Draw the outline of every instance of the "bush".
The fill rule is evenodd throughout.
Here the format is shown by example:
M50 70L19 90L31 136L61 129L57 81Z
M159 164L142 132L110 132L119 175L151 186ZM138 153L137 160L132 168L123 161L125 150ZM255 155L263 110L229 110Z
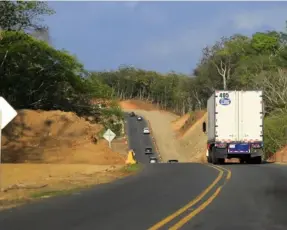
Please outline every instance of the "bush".
M287 132L287 111L282 111L284 112L275 112L269 116L265 118L264 123L264 138L265 152L266 156L270 156L270 154L273 154L279 150L286 145L287 145L287 136L286 138Z
M123 125L124 114L120 107L119 107L117 103L113 103L115 104L111 104L111 107L101 109L101 123L105 128L105 130L110 129L114 132L117 136L118 137L122 135L122 131Z

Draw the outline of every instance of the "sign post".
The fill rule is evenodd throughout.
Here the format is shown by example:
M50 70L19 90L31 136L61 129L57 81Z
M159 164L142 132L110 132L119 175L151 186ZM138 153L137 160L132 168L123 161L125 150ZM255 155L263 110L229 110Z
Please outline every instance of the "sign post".
M111 149L111 144L112 140L116 137L116 134L109 129L104 133L103 137L109 142L109 146Z
M2 138L2 129L9 123L17 116L17 111L2 97L0 97L0 192L2 188L2 166L1 168L2 159L1 161L2 156L1 152L2 146L1 142Z

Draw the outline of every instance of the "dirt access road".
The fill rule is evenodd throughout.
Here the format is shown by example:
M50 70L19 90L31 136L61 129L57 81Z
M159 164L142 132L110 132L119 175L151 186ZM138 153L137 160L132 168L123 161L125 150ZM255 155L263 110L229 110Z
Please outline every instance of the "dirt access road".
M181 129L187 120L188 116L179 117L179 116L169 112L157 109L154 105L139 101L132 100L128 101L122 101L120 104L123 110L127 112L133 111L136 113L146 118L150 123L154 137L156 141L161 156L164 162L170 159L177 159L181 162L202 162L206 145L206 139L205 135L201 132L201 120L206 119L204 118L200 119L196 124L191 127L187 127L183 133Z

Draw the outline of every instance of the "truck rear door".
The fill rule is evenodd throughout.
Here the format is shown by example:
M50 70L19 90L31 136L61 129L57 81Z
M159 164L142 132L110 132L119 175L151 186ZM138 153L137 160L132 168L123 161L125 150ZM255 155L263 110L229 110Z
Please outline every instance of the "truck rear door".
M216 141L224 142L228 142L237 141L238 139L238 99L237 92L235 91L216 91L215 96L215 112L216 123L215 121L216 129Z
M263 141L263 108L262 91L238 91L239 105L239 141L246 142L259 142Z

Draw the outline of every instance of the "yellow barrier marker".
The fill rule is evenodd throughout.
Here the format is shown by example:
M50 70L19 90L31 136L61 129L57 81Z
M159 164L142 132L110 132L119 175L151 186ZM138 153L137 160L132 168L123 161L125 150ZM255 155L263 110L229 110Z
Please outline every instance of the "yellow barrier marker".
M128 152L128 156L127 159L125 163L128 164L136 164L137 162L134 158L134 154L133 150L131 150Z

